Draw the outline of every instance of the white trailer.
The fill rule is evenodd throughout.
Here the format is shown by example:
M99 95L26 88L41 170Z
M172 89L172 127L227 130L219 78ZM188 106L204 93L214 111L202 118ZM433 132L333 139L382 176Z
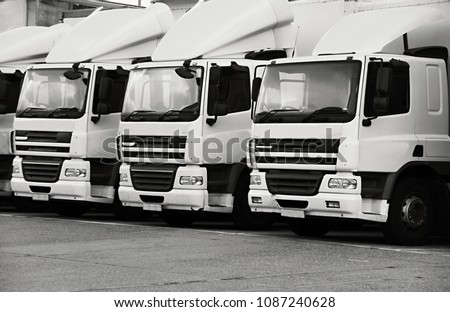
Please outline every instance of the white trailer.
M46 64L32 65L26 73L14 122L14 137L15 155L11 185L14 195L19 199L16 204L26 206L32 201L50 202L56 211L63 215L80 215L88 209L90 203L114 204L116 212L120 213L120 203L117 199L118 175L119 164L115 161L115 150L114 141L117 133L121 110L129 72L133 60L150 56L159 41L173 23L173 16L166 4L156 3L145 9L121 9L95 12L74 26L54 47L46 58Z
M370 221L380 223L387 238L394 243L409 245L423 244L434 230L441 229L448 230L450 208L447 184L450 180L450 156L448 78L449 19L443 19L440 10L422 7L410 7L363 12L347 16L338 23L318 42L311 57L276 60L266 67L255 109L253 135L248 157L249 165L253 168L248 199L253 211L273 213L277 212L286 217L292 230L299 235L323 235L329 230L330 221L343 220Z
M48 53L54 45L71 27L66 24L58 24L51 27L42 27L34 26L17 28L4 32L0 33L0 40L1 44L0 55L0 196L12 196L10 181L11 177L12 163L14 156L12 149L11 139L13 130L13 121L17 106L20 93L21 85L25 71L30 65L44 62Z
M180 226L190 224L201 211L209 212L232 213L236 225L247 228L259 228L269 226L273 216L252 215L247 204L249 173L245 163L245 144L250 135L251 119L251 84L255 67L269 59L286 56L286 51L292 54L295 32L291 25L293 15L287 0L215 0L206 2L200 2L176 22L154 51L153 62L138 64L131 71L123 108L120 132L121 159L119 196L124 206L141 207L145 210L160 212L164 220L170 224Z

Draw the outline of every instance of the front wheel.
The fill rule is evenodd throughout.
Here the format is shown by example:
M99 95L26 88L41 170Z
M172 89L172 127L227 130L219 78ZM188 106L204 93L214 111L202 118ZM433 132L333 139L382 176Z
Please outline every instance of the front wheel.
M277 216L276 214L268 213L256 213L252 212L248 203L248 196L250 179L249 175L242 175L237 184L234 198L232 215L232 219L236 227L241 229L252 230L261 230L270 228L274 222Z
M86 213L89 210L89 206L87 202L67 201L53 201L55 202L51 202L51 207L54 212L61 216L68 217L79 217Z
M296 234L300 236L320 237L323 236L329 232L331 225L330 221L322 220L311 219L289 218L285 218L289 228Z
M387 222L382 226L383 233L388 240L395 244L406 245L423 245L428 239L431 234L434 216L434 207L430 189L427 186L427 181L417 178L408 178L410 179L401 180L394 190L389 207L388 217Z
M192 224L197 218L197 213L195 212L186 211L174 210L163 210L160 214L162 220L168 224L172 226L179 227L186 227Z
M14 196L12 200L13 204L17 211L22 212L46 212L49 210L49 206L48 202L44 201L33 201L31 197L26 197Z

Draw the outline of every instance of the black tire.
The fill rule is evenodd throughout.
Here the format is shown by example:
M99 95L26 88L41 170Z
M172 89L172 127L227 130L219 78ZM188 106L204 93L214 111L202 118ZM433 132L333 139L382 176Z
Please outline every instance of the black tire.
M331 227L331 222L326 220L312 219L290 218L285 218L289 228L296 234L300 236L319 237L323 236L328 233Z
M175 227L186 227L190 225L197 220L198 214L199 213L187 211L173 210L163 210L160 214L162 220L168 224Z
M50 210L50 207L49 202L43 201L33 201L31 197L26 197L14 196L12 202L13 200L13 204L17 211L22 212L45 212Z
M277 218L277 214L267 213L258 213L252 212L248 203L248 196L250 180L250 176L247 174L243 174L239 179L236 188L233 205L232 218L233 222L237 228L248 230L265 230L270 228L273 224Z
M89 209L89 205L87 202L65 201L55 201L51 202L51 210L61 216L68 217L79 217L86 213Z
M117 191L115 196L114 201L112 205L112 211L116 219L124 221L137 221L141 220L146 219L148 218L150 214L145 211L144 211L142 207L137 207L123 206L123 205L118 196Z
M425 180L417 178L402 179L395 188L390 202L387 222L382 227L384 236L392 243L402 245L422 245L426 243L432 231L435 212L435 206L432 199L431 191L428 186L429 184Z

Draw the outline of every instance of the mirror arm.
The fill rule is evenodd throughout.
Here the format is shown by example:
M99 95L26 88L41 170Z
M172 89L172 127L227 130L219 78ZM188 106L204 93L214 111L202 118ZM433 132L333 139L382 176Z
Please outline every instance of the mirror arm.
M217 121L217 115L215 115L214 118L208 118L207 117L206 122L209 126L213 126Z
M97 124L100 119L101 115L101 114L96 115L98 116L91 116L91 121L95 124Z
M374 120L378 118L378 115L371 117L364 119L363 118L362 124L364 127L368 127L371 126L372 122L372 120Z

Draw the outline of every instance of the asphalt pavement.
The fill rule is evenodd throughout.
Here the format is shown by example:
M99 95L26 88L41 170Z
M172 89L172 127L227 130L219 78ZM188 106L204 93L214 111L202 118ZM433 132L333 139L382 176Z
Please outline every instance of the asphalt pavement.
M79 218L65 218L50 212L17 212L12 206L4 205L0 207L0 291L26 292L43 291L95 292L100 291L127 292L170 291L339 291L450 291L450 239L433 238L428 246L416 247L401 247L387 244L377 227L346 228L334 230L320 238L303 238L292 233L283 222L278 222L271 231L243 231L235 229L232 223L222 218L205 218L188 228L170 228L155 214L146 219L131 221L118 221L111 214L101 211L92 211Z

